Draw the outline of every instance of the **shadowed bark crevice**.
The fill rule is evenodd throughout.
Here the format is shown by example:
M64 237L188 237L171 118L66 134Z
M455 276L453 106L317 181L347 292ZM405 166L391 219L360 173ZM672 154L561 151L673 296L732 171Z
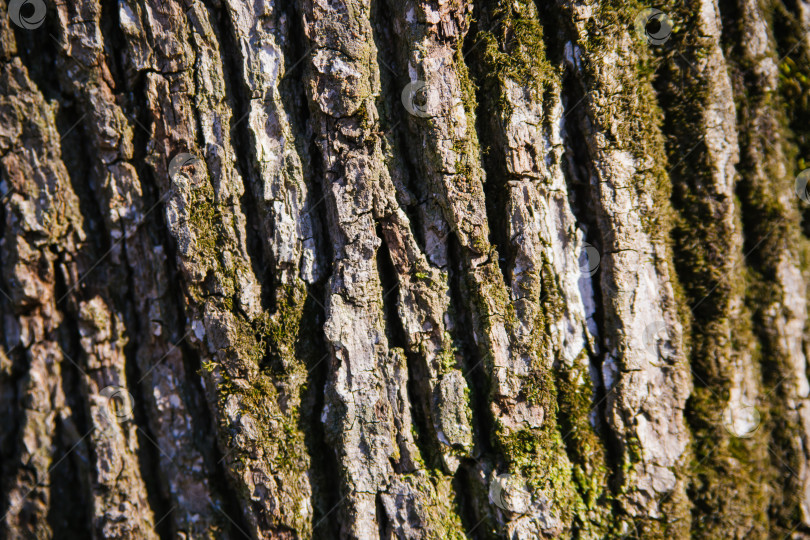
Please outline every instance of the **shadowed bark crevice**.
M464 275L460 254L461 248L453 232L447 236L448 250L448 263L450 303L449 312L453 318L457 334L454 342L461 353L463 359L462 370L470 388L470 400L473 417L474 441L473 460L464 460L461 465L468 471L468 476L474 484L480 482L480 473L490 471L499 460L495 447L495 420L490 407L491 387L486 369L487 360L480 352L472 329L473 325L464 299L470 294ZM481 508L484 501L480 499L482 486L478 483L469 494L477 507Z
M309 45L305 37L299 5L295 3L289 9L291 36L292 63L286 67L289 71L279 86L288 104L299 155L306 159L308 196L307 211L318 218L313 220L313 240L317 242L317 250L325 267L320 279L309 287L301 326L313 334L308 340L311 352L308 358L306 392L302 402L301 422L304 426L305 442L311 455L320 457L312 460L313 491L311 499L314 510L313 519L313 538L328 540L336 537L340 527L338 508L343 498L339 477L335 472L340 470L339 460L334 448L328 443L324 423L327 382L332 363L331 356L323 331L328 286L333 270L334 246L329 240L328 220L325 215L326 202L324 158L317 141L312 135L314 128L306 95L300 91L304 84Z
M497 9L497 2L482 2L477 5L477 15L464 42L462 59L470 71L475 94L476 109L474 113L476 124L475 128L481 148L481 164L486 178L483 187L487 219L489 226L489 240L498 256L497 262L507 288L512 287L510 267L514 261L514 255L509 248L508 215L509 183L517 178L510 175L505 166L506 158L500 125L500 109L506 100L499 85L492 80L491 65L486 65L482 57L492 35L508 40L506 44L499 43L494 46L508 48L516 39L508 33L514 29L504 29L501 20L503 13L492 13L493 9Z
M74 533L77 538L86 538L92 535L92 472L89 461L90 447L82 438L94 428L90 423L86 412L87 404L81 389L84 374L79 366L65 358L61 372L61 384L65 397L67 409L71 415L64 415L59 431L58 445L54 447L54 462L64 458L64 463L51 471L51 475L61 475L61 479L56 481L54 486L57 493L62 489L63 497L48 516L55 530L63 530L57 527L67 525L64 530L69 534ZM81 350L79 329L74 320L67 317L58 329L60 348L72 359L80 359ZM58 271L55 275L54 290L55 298L66 298L56 305L61 310L66 310L68 301L66 297L68 290L62 273ZM63 263L62 256L58 256L56 266L60 268ZM61 469L72 469L69 473Z
M419 211L419 207L429 195L417 181L417 174L414 162L418 157L414 155L413 140L409 136L407 128L409 113L404 105L402 92L408 82L403 82L394 44L396 32L393 22L393 13L386 2L376 2L372 4L371 17L374 40L377 45L377 62L380 67L381 90L377 105L380 112L380 122L381 130L384 134L384 150L389 160L389 169L396 192L396 200L411 224L410 231L420 251L424 253L426 249L424 231L426 226L423 214Z
M4 320L0 334L3 338L3 344L0 353L0 362L2 362L2 374L0 374L0 392L2 392L2 407L8 414L2 418L2 436L0 440L0 488L3 492L0 502L0 512L6 513L5 486L12 482L12 474L17 466L14 460L16 453L17 441L20 435L21 424L20 419L22 411L20 395L20 386L27 372L26 350L19 341L19 336L14 337L16 321ZM0 307L3 313L11 313L11 304L7 302L4 295L0 295ZM0 279L0 285L5 293L7 285L4 279Z
M225 91L232 109L231 124L228 131L236 157L235 166L243 180L245 188L240 200L242 212L246 219L247 249L253 271L258 278L261 289L262 307L272 313L275 309L276 291L273 270L276 266L267 244L267 237L272 235L273 223L261 223L265 212L260 211L256 195L262 193L263 180L261 171L255 166L255 158L249 132L247 118L250 113L250 96L245 74L234 67L242 64L238 55L239 47L233 22L222 6L208 6L211 18L218 28L217 37L220 43L219 53L226 87ZM267 356L261 363L262 367L266 367L268 360Z
M122 365L115 366L122 378L116 385L136 393L130 420L136 425L137 450L133 456L133 465L139 468L138 475L142 480L150 511L154 514L161 508L170 508L160 485L162 475L159 468L157 455L161 450L155 447L153 434L149 432L141 397L134 389L140 377L135 359L136 345L127 341L127 336L138 336L133 292L130 287L132 282L128 270L118 268L110 263L109 256L113 248L97 195L101 187L90 165L93 161L91 147L82 142L90 137L83 122L90 112L79 115L82 109L63 108L64 116L56 118L60 134L60 142L68 173L68 180L78 199L80 213L85 218L83 234L96 240L78 246L77 252L58 255L64 262L57 267L56 280L64 280L54 290L61 288L65 291L56 298L68 321L79 320L81 307L97 299L115 306L114 313L124 315L118 330L125 343L121 348ZM78 363L85 379L96 379L98 388L94 389L85 382L85 400L90 401L90 393L102 390L109 379L102 366L94 374L85 360L86 350L79 346L72 355L73 361ZM153 532L164 538L169 536L169 521ZM77 343L83 338L80 326L74 325L71 330ZM90 446L97 460L105 459L97 447ZM69 151L77 147L85 149L85 154ZM90 425L90 430L97 430L98 425ZM127 247L123 243L121 248L124 255Z
M134 102L130 104L137 127L133 131L133 153L132 162L135 166L142 190L142 203L145 208L153 210L150 216L146 217L142 226L146 229L156 248L165 253L166 293L162 306L165 311L159 322L171 347L179 350L182 365L187 376L180 387L192 426L192 439L195 451L201 455L205 466L207 480L213 494L222 496L223 510L236 525L218 516L214 516L234 538L247 538L240 530L248 530L243 520L241 510L235 505L236 493L228 481L223 467L222 456L216 442L213 414L205 398L205 392L200 375L202 367L201 356L187 341L191 330L186 327L187 314L184 308L184 292L176 247L166 227L166 207L165 194L161 194L160 182L153 177L153 169L147 166L149 134L143 126L148 126L151 121L146 103ZM143 96L146 88L145 72L127 81L127 86L133 96ZM148 380L142 375L136 388L140 387L141 392L150 391ZM151 362L164 362L165 358L153 358Z
M305 434L305 444L310 455L319 457L311 462L311 475L313 490L311 501L314 510L313 517L313 539L331 539L340 526L335 510L341 500L339 479L335 473L340 468L334 451L327 443L322 418L324 407L326 379L329 368L329 353L323 338L322 329L325 316L320 299L324 296L324 285L320 283L310 287L302 319L302 327L318 329L317 335L312 337L306 345L310 352L308 356L307 387L302 400L301 428Z
M44 24L33 31L21 28L9 21L9 26L17 45L15 56L20 59L27 69L28 75L42 94L46 101L57 101L61 107L66 104L70 106L70 100L61 92L58 78L59 72L53 68L58 55L57 44L53 36L59 33L58 21L53 17L47 17Z
M64 291L65 309L74 310L69 319L78 317L75 303L94 296L92 290L104 291L103 296L109 295L115 306L115 311L123 316L122 338L135 338L149 331L149 322L139 314L134 277L130 266L112 263L112 253L120 242L121 263L129 258L126 237L130 231L123 231L124 239L118 243L107 226L101 196L103 180L95 175L93 146L85 142L92 137L86 124L92 111L80 103L73 114L57 121L62 127L62 154L77 161L65 160L74 192L78 195L82 215L88 218L85 222L85 233L95 241L87 244L79 257L86 260L83 266L86 270L78 276L81 280ZM165 474L161 469L159 454L165 451L155 444L156 436L150 429L145 395L139 382L144 374L139 368L136 358L139 346L137 339L130 339L123 348L125 384L119 384L133 395L132 420L137 427L138 449L137 458L149 503L156 520L161 520L154 531L161 538L169 538L172 534L172 506L168 497ZM68 150L78 146L88 151L83 155ZM79 360L83 354L79 347L73 357ZM75 327L77 341L81 330ZM85 288L92 292L84 293Z
M135 360L137 345L131 342L124 347L124 353L128 359L125 366L126 386L133 394L133 421L137 426L139 451L137 455L140 469L149 503L155 517L155 525L154 532L163 540L167 540L173 537L173 521L172 514L176 511L171 502L165 484L165 473L161 470L159 454L166 452L155 443L156 436L149 427L144 395L139 390L137 381L141 380L141 374ZM129 331L137 336L137 328L129 327Z
M48 522L53 531L59 531L59 536L68 540L79 540L91 537L89 505L86 494L81 487L83 483L80 477L84 465L81 461L81 452L77 452L73 447L77 439L78 433L71 420L67 422L61 421L55 434L59 442L54 449L54 463L63 462L51 469L48 480L49 489L54 500L59 502L52 505L48 514Z
M592 411L598 419L599 426L597 430L604 441L612 477L616 474L619 463L618 457L619 447L614 433L607 428L606 405L607 390L604 383L603 365L608 348L605 339L606 327L602 287L596 286L601 280L602 260L606 254L600 242L600 235L590 181L593 175L593 164L584 141L585 137L580 127L583 121L585 93L581 84L569 69L562 78L563 124L563 137L566 153L562 165L565 181L569 191L570 210L583 229L585 241L593 250L586 248L578 256L583 279L590 279L594 285L591 290L593 297L593 324L595 328L596 345L587 347L590 360L592 381L595 385ZM563 62L562 51L558 50L554 57ZM549 16L554 11L551 7Z
M489 537L484 522L487 516L482 513L481 499L482 495L480 483L474 476L481 473L481 461L474 459L463 459L453 478L453 485L456 496L455 503L459 509L459 513L466 538L477 540Z

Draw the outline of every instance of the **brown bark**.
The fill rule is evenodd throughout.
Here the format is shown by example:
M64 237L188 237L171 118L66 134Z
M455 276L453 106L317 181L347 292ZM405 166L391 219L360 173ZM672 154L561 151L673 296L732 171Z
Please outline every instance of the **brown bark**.
M802 0L708 0L654 4L524 0L146 0L0 1L0 223L0 359L2 536L8 538L810 538L810 384L807 377L808 230L804 220L810 146L810 6Z

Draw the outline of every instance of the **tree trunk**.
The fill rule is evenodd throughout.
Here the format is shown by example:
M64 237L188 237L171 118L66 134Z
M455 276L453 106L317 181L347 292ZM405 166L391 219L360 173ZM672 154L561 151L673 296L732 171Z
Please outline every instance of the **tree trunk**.
M650 6L620 1L521 0L0 0L0 171L0 377L2 538L810 538L810 406L808 316L810 168L810 96L810 3L806 0L665 0Z

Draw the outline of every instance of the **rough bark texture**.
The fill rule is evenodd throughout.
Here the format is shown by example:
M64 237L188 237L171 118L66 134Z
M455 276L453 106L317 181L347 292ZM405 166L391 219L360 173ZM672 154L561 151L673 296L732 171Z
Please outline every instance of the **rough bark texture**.
M0 2L0 101L0 496L2 538L810 538L810 408L808 304L810 269L810 4L804 0L666 0L650 5L620 0L77 0Z

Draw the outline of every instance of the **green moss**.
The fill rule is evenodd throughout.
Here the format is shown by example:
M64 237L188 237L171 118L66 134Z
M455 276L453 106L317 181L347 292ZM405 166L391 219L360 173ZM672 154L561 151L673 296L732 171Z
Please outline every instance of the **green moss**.
M204 371L210 375L218 375L217 395L220 409L224 409L228 400L237 397L241 416L247 415L254 420L251 424L259 438L237 442L236 435L243 432L241 426L228 425L224 417L220 417L220 437L224 437L226 446L229 450L226 455L229 466L236 475L241 476L249 473L258 458L262 462L255 464L260 467L268 466L275 476L281 480L285 490L298 499L305 499L310 495L303 493L295 494L295 488L308 473L309 467L304 435L299 426L300 412L297 405L300 401L295 397L287 401L286 410L279 409L279 392L270 377L262 373L258 373L247 380L234 381L229 378L226 371L208 363ZM292 517L298 530L305 531L312 525L304 517L289 513L287 517ZM246 484L239 484L244 491L241 496L250 499Z
M791 191L788 179L780 178L778 158L770 147L772 141L783 136L781 112L784 108L775 95L763 95L760 88L746 84L757 79L751 59L740 57L738 48L726 51L735 92L738 118L749 118L755 108L767 105L776 129L740 130L742 157L739 167L738 199L720 201L711 190L713 159L703 145L694 146L702 135L703 113L713 97L705 74L690 68L708 56L712 41L696 32L687 32L673 36L667 47L654 49L663 58L657 88L667 115L664 125L675 185L672 200L678 214L673 233L676 268L683 284L682 303L697 307L688 314L693 319L690 351L695 387L687 405L686 415L693 433L693 460L689 467L689 497L694 503L692 536L705 538L726 537L765 537L769 526L766 511L769 505L767 492L783 493L784 487L774 480L764 432L745 440L730 436L721 426L720 414L725 408L737 369L733 361L735 357L749 360L756 373L761 357L769 358L764 373L784 373L776 340L768 336L769 320L758 309L782 303L774 283L774 265L791 231L778 193ZM697 14L691 6L672 1L662 8L689 28L697 23ZM728 253L730 236L737 234L744 229L747 269ZM743 221L730 224L722 218L727 203L743 209ZM744 39L740 29L733 26L731 34L723 37L737 44ZM792 66L781 67L782 81L792 78ZM783 417L778 398L769 406L776 416ZM756 327L765 349L761 350L752 328ZM762 178L755 172L762 165L767 171ZM739 309L739 299L743 297L748 305ZM766 387L761 393L772 395Z
M517 321L515 310L499 269L495 262L489 262L474 270L476 275L467 277L469 287L473 294L473 298L482 328L488 333L493 328L493 324L499 321L505 324L507 330L513 333L516 329ZM497 260L497 253L494 249L490 249L490 261Z
M591 416L594 401L592 384L587 368L589 361L587 353L583 351L570 368L561 364L556 380L559 391L558 396L560 424L573 465L573 477L588 513L588 523L581 526L603 535L605 530L598 527L609 521L607 513L610 506L610 493L606 491L609 476L603 444L591 425Z
M513 432L499 428L498 444L501 454L507 457L510 465L509 469L511 473L518 472L525 479L530 490L536 497L544 496L553 503L551 511L564 523L571 523L576 515L584 512L582 501L574 488L571 464L566 458L564 444L554 422L546 420L543 427L536 429L522 429Z
M599 4L593 17L589 19L587 38L578 45L585 51L583 80L590 95L589 114L599 130L606 134L612 147L627 152L635 160L636 172L631 182L639 193L653 195L652 205L638 208L646 232L659 244L667 245L672 217L669 202L671 188L666 168L667 158L660 129L662 114L651 83L659 63L649 52L645 42L632 50L621 47L615 37L633 29L635 15L647 6L642 3L613 0ZM600 65L608 52L617 54L603 63L611 68L610 76L613 81L610 88L604 88L595 78L605 76L596 71L593 66Z
M305 284L297 277L293 285L281 285L276 291L276 311L269 319L265 319L264 332L268 337L272 356L280 362L285 373L289 373L297 368L304 369L303 363L299 361L295 354L296 345L302 335L301 326L307 292Z
M310 493L296 493L297 487L305 485L309 468L308 455L300 422L300 406L306 370L303 359L297 354L296 345L308 333L301 330L307 288L300 280L277 286L275 293L275 309L272 314L265 311L251 319L238 306L238 273L251 274L251 269L226 228L230 222L227 214L232 211L227 204L215 201L213 189L209 183L202 183L189 192L188 222L196 237L194 261L204 266L207 279L190 287L191 298L200 306L207 305L226 314L229 348L220 352L220 361L208 360L203 363L200 371L215 392L220 411L224 411L229 399L238 398L238 416L251 418L254 432L249 439L246 424L231 424L224 415L220 415L219 437L227 449L228 465L236 476L252 474L252 470L268 467L294 500L307 500ZM301 531L310 531L312 523L292 509L284 509L279 519ZM264 371L268 358L281 368L270 373ZM254 495L244 492L241 496L249 501ZM248 483L239 482L240 489L247 490Z
M455 346L451 346L443 350L442 349L438 355L439 361L439 377L459 368L457 357L458 351ZM445 343L452 344L452 339L449 333L445 332L444 339Z
M195 233L196 239L196 246L203 260L218 260L217 245L220 239L221 231L221 213L219 208L213 201L213 189L208 182L203 182L189 193L188 209L189 215L188 220Z
M428 524L426 528L420 531L420 537L432 540L442 540L446 539L461 540L467 538L463 524L460 518L452 482L452 478L433 471L402 475L401 480L409 485L419 494L418 498L422 503L416 511L428 513L422 521Z
M544 257L542 271L533 280L523 282L525 302L513 303L497 264L498 252L490 245L487 237L472 240L476 252L489 257L489 262L476 268L476 275L466 278L481 334L488 337L497 325L502 323L511 337L511 353L515 356L532 358L533 365L521 382L522 398L545 411L543 426L538 429L511 429L498 424L493 441L509 472L524 477L536 496L548 498L555 514L566 526L563 536L577 533L584 537L596 537L608 527L593 525L608 520L604 506L601 515L594 511L600 498L596 484L600 481L607 482L603 465L600 475L587 476L586 468L570 463L558 421L557 390L552 370L553 352L551 324L559 320L566 308L554 278L555 271ZM488 155L488 163L496 172L488 177L490 201L499 201L506 189L507 168L501 157L505 149L501 134L513 111L505 93L510 85L528 92L531 100L542 101L548 84L558 84L560 73L546 60L542 27L533 2L522 0L515 2L489 0L484 2L478 24L479 32L471 39L477 44L470 50L470 62L481 91L481 110L489 117L485 124L495 135L490 138L493 148ZM518 340L518 318L531 317L535 330L528 340ZM487 360L491 343L480 343L482 354ZM595 444L600 444L584 416L584 421ZM565 388L576 396L584 390ZM486 370L491 372L494 368L489 358ZM470 170L459 167L461 174L468 174Z
M460 46L455 49L454 64L455 70L460 84L462 95L461 95L469 126L475 126L475 118L474 113L477 107L476 94L476 87L470 76L469 71L463 57L462 46ZM475 138L475 131L470 129L469 135ZM477 141L473 139L472 143L477 146Z
M480 60L485 67L482 71L482 86L489 96L497 96L497 107L493 107L504 119L511 114L512 106L505 94L507 80L514 82L517 86L531 91L535 100L541 101L545 85L560 75L547 60L543 38L543 29L537 16L534 4L526 0L510 2L501 0L491 0L486 3L488 14L480 21L480 26L488 30L478 32L476 38L484 52Z

